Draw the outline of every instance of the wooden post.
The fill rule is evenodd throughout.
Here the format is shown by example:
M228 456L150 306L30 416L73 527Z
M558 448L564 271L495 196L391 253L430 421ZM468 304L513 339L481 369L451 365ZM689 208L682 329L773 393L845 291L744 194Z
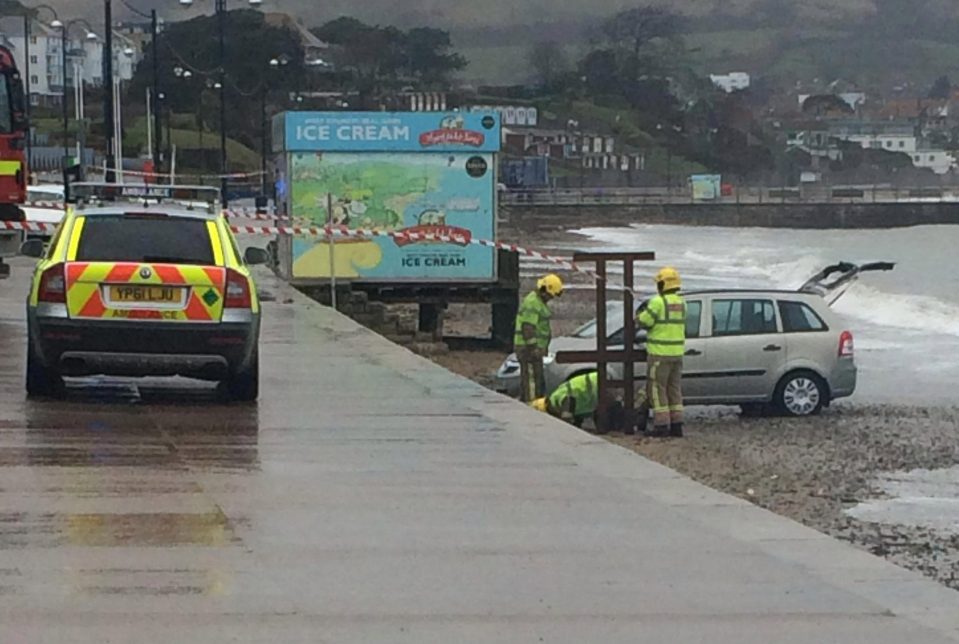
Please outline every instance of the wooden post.
M596 328L597 346L595 351L577 351L559 352L555 360L561 364L595 363L597 367L598 404L597 413L597 433L606 433L611 429L608 417L608 406L612 399L610 389L622 389L624 404L630 414L634 405L635 373L634 362L646 360L646 352L636 349L635 339L634 298L632 293L635 277L635 261L655 261L655 252L574 253L573 261L577 263L593 263L596 267ZM606 313L607 305L607 264L614 261L624 262L624 285L627 289L624 293L624 345L622 351L611 351L608 345L608 333ZM623 363L623 380L611 381L606 374L608 364L617 362Z
M605 261L596 261L596 268L597 277L596 282L597 350L597 375L598 399L597 416L598 420L596 428L597 433L603 434L609 431L608 415L607 370L607 363L605 359L608 348L606 340L608 336L607 325L607 285L606 278L607 274Z
M334 253L335 245L333 230L334 221L332 207L332 194L328 192L327 199L328 220L329 233L328 240L329 246L328 251L329 255L330 277L331 301L331 305L334 310L337 310L337 297L336 286L335 263Z
M632 291L634 284L634 261L628 259L624 264L624 285L626 289L624 293L624 348L628 353L635 349L636 323L634 312L634 299ZM628 359L624 364L623 377L625 383L624 392L624 405L627 410L632 410L634 406L634 363Z

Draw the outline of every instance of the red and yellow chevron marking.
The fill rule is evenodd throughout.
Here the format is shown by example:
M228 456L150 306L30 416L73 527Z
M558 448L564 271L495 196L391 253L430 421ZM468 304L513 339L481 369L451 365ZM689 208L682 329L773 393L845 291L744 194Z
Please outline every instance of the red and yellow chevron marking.
M218 267L160 264L119 263L113 262L71 262L66 265L67 304L71 318L142 320L181 322L219 322L222 313L225 283L225 269ZM135 307L111 307L104 294L107 287L128 284L175 286L190 289L184 308L167 308L139 305ZM149 269L149 275L144 277L144 268Z

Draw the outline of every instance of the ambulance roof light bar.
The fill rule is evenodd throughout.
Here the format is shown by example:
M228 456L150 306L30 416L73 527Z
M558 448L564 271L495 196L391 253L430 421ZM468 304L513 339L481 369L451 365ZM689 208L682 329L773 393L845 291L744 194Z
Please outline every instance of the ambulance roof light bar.
M127 201L142 203L145 207L151 203L174 202L191 210L201 204L213 213L220 200L220 192L217 188L206 186L173 185L125 184L88 182L82 182L70 185L70 201L80 207Z

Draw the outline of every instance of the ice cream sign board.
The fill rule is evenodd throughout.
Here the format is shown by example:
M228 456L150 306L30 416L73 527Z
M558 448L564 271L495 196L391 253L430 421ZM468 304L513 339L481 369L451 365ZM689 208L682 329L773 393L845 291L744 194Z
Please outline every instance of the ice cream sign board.
M285 152L309 151L324 152L348 151L353 152L498 152L500 147L500 116L494 113L462 112L417 112L401 113L379 112L290 112L276 116L280 121L275 123L274 132L283 132Z

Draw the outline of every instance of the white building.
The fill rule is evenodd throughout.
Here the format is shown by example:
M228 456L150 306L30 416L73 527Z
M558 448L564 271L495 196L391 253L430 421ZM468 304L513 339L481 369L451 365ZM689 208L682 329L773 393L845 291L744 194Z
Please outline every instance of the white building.
M0 21L0 38L11 50L30 94L31 105L60 105L64 88L63 61L61 51L62 36L60 30L38 21L33 21L30 27L31 34L28 48L25 43L23 29L24 24L22 18L5 18ZM77 65L85 85L102 86L103 42L100 36L90 37L83 29L75 28L70 30L67 46L66 85L68 89L74 87ZM132 40L114 31L114 72L121 80L131 80L141 55ZM29 49L29 78L27 74L26 53Z
M23 29L23 20L19 18L4 18L0 23L0 28L4 35L3 41L12 50L17 66L24 78L25 89L29 87L32 105L59 105L63 89L63 70L61 50L61 37L60 32L42 23L34 21L31 26L31 34L28 48L25 43ZM29 48L29 77L27 77L26 52Z
M911 134L860 134L858 135L850 135L844 139L852 142L859 143L863 148L882 149L892 152L914 153L918 147L918 140L916 136Z
M84 82L89 85L100 87L103 83L103 55L105 43L100 36L89 38L74 42L78 61L81 65ZM113 74L122 81L128 81L132 79L138 63L143 56L134 40L114 30L113 39Z
M739 72L733 72L728 74L716 75L709 75L713 84L722 89L727 93L748 89L751 83L751 79L749 73Z
M834 96L845 103L854 111L858 110L865 102L867 97L864 92L842 92L844 93L834 94ZM802 93L797 95L799 106L801 109L807 100L815 95L807 93Z
M852 123L840 125L830 128L829 136L835 139L852 142L868 149L880 149L889 152L908 154L915 167L930 169L937 174L946 174L957 165L957 160L945 150L927 148L923 146L913 125L906 123L875 122L877 123Z
M944 150L928 149L915 150L912 155L913 165L919 168L927 168L940 175L945 174L957 166L957 159Z

